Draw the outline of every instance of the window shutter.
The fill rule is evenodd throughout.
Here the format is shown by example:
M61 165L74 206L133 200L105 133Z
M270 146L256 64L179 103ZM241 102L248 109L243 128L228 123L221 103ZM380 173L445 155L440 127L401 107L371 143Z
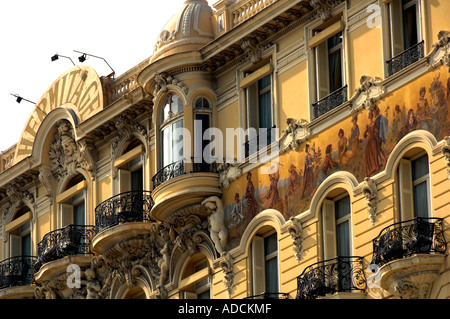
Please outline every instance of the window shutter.
M316 73L317 101L325 97L329 94L330 86L329 72L328 65L328 43L329 42L325 41L320 44L316 46L315 50L316 68Z
M131 191L131 172L127 170L121 169L120 170L119 168L118 173L119 194L122 193Z
M72 205L62 203L61 205L60 203L61 211L61 227L66 227L64 226L70 225L74 223L73 217L74 213L72 212L74 211Z
M21 256L22 254L21 248L22 246L22 240L21 236L10 234L10 257L14 257Z
M257 295L265 292L265 266L264 245L264 241L263 237L255 236L252 242L252 271L253 279L252 277L253 291L253 295Z
M399 180L400 207L401 214L402 220L409 220L414 218L413 192L413 186L412 175L411 162L403 158L400 162L398 170Z
M389 15L390 13L389 19L390 23L391 49L391 58L403 52L404 50L403 30L402 19L402 4L400 0L392 1L388 4L389 6Z
M336 238L336 232L335 213L334 202L330 200L324 200L322 207L322 215L324 226L323 224L324 232L324 259L326 260L337 257Z

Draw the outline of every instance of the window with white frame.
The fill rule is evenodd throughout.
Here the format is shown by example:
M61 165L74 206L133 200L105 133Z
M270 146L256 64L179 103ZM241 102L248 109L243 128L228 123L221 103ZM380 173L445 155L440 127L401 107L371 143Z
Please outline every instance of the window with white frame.
M195 158L194 161L195 164L202 164L205 162L204 153L205 147L211 142L205 135L205 131L211 127L212 110L212 106L208 99L204 97L200 97L195 100L194 107L194 132L195 136L194 147L199 147L200 152L194 153ZM210 163L213 161L209 158L206 163Z
M331 200L325 199L322 205L323 231L324 233L324 260L332 259L339 256L352 256L351 237L351 204L349 195L346 193Z
M390 58L394 57L399 54L417 44L421 41L420 12L420 0L392 0L387 3L388 13L390 44Z
M405 157L400 160L398 171L398 184L399 202L401 217L404 221L412 219L416 217L429 217L431 212L430 189L429 166L428 155L422 153L409 159Z
M170 93L164 101L160 119L161 149L161 168L178 161L182 160L184 156L183 137L182 130L184 126L183 121L183 116L184 108L182 99L177 94Z
M276 232L271 232L267 235L257 235L253 238L251 247L252 269L252 287L254 296L264 293L279 293L279 281L278 258L278 240Z

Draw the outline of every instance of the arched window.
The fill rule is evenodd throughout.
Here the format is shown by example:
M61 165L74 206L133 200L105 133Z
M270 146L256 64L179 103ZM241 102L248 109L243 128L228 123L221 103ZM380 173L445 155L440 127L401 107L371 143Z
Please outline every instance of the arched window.
M181 279L179 283L180 294L180 298L185 299L211 299L211 271L209 263L207 258L202 253L198 253L192 256L184 270Z
M162 168L172 163L182 160L184 155L184 143L182 127L184 127L183 116L184 107L181 98L175 94L169 94L164 101L160 119L161 145L161 158Z
M251 245L252 289L253 296L259 295L264 293L275 294L279 292L279 279L278 256L278 239L276 231L272 228L263 228L253 237Z

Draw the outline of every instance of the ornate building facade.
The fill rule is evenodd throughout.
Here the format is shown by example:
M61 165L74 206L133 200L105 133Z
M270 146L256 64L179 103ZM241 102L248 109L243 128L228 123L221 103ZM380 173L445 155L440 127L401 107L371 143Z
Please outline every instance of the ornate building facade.
M0 298L72 299L181 298L238 299L268 297L308 299L323 298L418 298L449 299L450 272L447 246L450 217L450 27L446 13L450 11L450 2L418 0L238 0L219 0L211 7L203 0L186 0L160 33L150 57L118 77L100 76L91 68L82 64L66 71L43 94L30 115L18 143L0 154L0 233Z

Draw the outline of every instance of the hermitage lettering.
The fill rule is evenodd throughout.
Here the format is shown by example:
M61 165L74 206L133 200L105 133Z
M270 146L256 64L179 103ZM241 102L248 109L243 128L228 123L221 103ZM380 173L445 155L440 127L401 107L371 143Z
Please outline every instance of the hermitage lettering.
M87 67L83 66L73 68L58 78L42 97L36 105L35 109L27 121L16 149L16 160L31 155L34 139L41 124L46 115L56 108L64 106L73 110L76 114L80 123L99 111L102 105L102 92L100 80L94 70Z

